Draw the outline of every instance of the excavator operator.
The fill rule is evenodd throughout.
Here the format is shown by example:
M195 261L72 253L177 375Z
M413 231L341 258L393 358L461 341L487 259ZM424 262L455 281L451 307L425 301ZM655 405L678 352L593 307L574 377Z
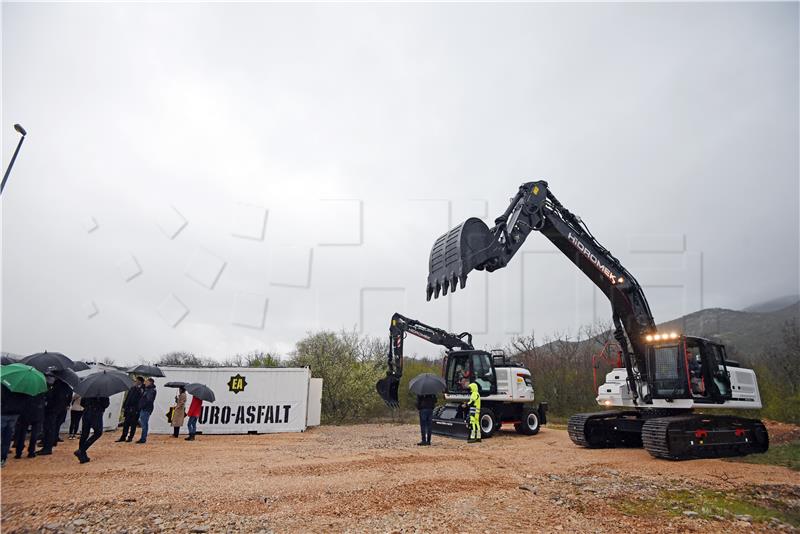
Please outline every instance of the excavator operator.
M480 417L480 409L481 401L478 386L473 377L469 384L470 396L468 403L469 407L469 415L470 433L468 443L479 443L481 440Z

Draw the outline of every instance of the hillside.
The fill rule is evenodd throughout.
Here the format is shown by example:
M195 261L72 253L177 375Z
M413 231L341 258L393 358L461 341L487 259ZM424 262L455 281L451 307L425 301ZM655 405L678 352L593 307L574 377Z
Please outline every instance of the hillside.
M781 297L758 303L746 307L741 311L759 313L767 313L781 310L794 304L800 303L800 295L796 294L792 295L786 295Z
M782 329L787 320L800 320L800 301L779 310L766 313L758 313L717 308L701 310L659 325L660 330L672 330L720 341L735 349L737 353L751 357L758 357L768 346L780 344L782 340Z
M657 325L659 331L673 331L710 339L724 343L728 348L730 355L745 355L749 357L758 357L771 345L780 345L782 341L782 330L785 323L792 320L800 321L800 301L779 310L767 313L759 313L717 308L704 309ZM601 337L605 338L608 333L579 341L558 340L559 347L571 346L576 350L589 346L595 349L603 344L596 341ZM554 342L549 341L538 347L545 350L554 349Z

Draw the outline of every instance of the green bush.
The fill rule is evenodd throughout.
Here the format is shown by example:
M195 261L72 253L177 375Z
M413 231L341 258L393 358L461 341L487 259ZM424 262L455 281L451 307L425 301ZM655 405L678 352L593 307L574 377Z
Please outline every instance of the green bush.
M314 378L323 378L322 405L322 423L339 424L366 418L377 414L383 404L375 389L376 381L382 377L381 360L386 346L373 339L360 337L357 333L344 332L338 333L325 331L309 335L297 343L296 349L289 362L290 366L309 367Z

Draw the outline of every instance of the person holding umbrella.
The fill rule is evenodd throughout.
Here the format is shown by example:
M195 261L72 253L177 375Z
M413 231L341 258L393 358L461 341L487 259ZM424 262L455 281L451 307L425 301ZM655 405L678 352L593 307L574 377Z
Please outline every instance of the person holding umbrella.
M420 446L427 446L431 445L432 422L433 411L437 401L437 395L446 389L445 381L440 377L430 373L422 373L409 382L409 390L417 395L416 406L418 410L420 423L420 427L422 439L417 445Z
M190 435L185 439L188 441L195 441L197 419L201 416L203 399L211 402L215 402L215 396L212 390L203 384L196 383L192 383L185 386L185 388L193 397L190 407L187 413L188 417L187 428Z
M28 430L30 427L30 438L27 457L33 459L36 455L36 444L38 440L41 425L44 418L45 398L45 394L42 393L26 399L15 429L15 459L21 458L25 448L25 440L28 434Z
M15 427L20 416L25 410L32 396L43 393L47 390L47 384L44 375L33 367L17 363L3 365L0 371L0 379L2 383L2 392L0 398L0 409L2 413L2 420L0 442L0 465L5 465L10 448Z
M103 415L110 403L109 397L104 396L102 397L83 397L82 401L83 411L81 435L78 449L74 453L79 460L81 464L91 461L87 454L88 449L103 435Z
M187 397L185 388L180 386L178 395L176 395L175 400L176 404L172 411L171 421L173 428L173 437L177 438L179 435L180 429L182 425L186 414L185 410Z
M0 398L0 409L2 412L2 418L0 452L0 466L5 466L13 435L17 420L25 405L25 395L13 392L3 384L2 387L2 395Z
M187 428L189 435L185 440L190 441L195 441L196 428L197 422L202 410L202 405L203 401L198 397L194 397L187 412L188 419Z
M116 442L131 442L134 436L139 418L139 404L144 388L144 378L137 375L135 384L129 389L123 404L123 410L124 418L121 437Z
M154 409L154 404L156 396L156 388L153 378L148 378L145 382L144 388L139 403L139 423L141 426L142 430L140 439L135 443L142 444L146 443L149 427L149 419Z
M127 390L131 384L131 380L128 375L117 371L102 370L104 371L88 375L75 387L75 392L82 397L83 413L81 435L78 448L74 453L82 465L90 461L86 451L103 435L103 415L105 410L110 404L109 397Z
M51 455L59 434L59 429L71 401L72 393L71 387L64 381L56 378L50 386L45 398L45 402L43 432L43 447L37 453L37 455Z
M83 412L83 408L81 404L81 398L78 394L73 394L70 409L70 414L69 439L76 439L78 432Z

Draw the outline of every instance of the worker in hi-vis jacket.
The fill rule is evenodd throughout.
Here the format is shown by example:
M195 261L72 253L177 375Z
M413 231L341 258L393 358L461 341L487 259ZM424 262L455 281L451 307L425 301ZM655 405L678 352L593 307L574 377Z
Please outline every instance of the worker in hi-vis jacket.
M468 403L469 409L469 417L470 433L468 443L476 443L481 441L480 416L480 407L481 401L479 392L479 388L475 381L471 381L469 384L470 396Z

